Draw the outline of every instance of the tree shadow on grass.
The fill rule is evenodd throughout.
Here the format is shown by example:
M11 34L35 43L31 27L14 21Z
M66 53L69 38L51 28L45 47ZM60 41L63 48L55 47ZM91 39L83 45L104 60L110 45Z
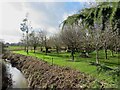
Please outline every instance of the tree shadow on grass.
M76 57L75 63L76 62L85 62L96 61L91 57L86 58L80 57Z
M108 62L102 62L105 64L111 66L119 66L120 64L120 63Z
M67 55L63 55L55 53L48 53L47 56L60 57L64 57L67 58L71 56ZM36 54L39 54L46 55L46 53L36 52Z
M58 54L60 55L48 54L49 56L58 57L65 57L66 58L71 56L68 55L62 55Z
M68 62L75 62L75 61L68 59L70 60L65 60Z

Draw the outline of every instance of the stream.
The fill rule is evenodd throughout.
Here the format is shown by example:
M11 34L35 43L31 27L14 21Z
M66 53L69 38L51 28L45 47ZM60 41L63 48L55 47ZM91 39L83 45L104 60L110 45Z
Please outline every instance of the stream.
M11 62L10 64L9 60L6 60L4 61L6 66L7 72L9 74L11 74L12 82L12 87L15 88L28 88L28 85L27 80L22 73L22 72L15 67L12 67Z

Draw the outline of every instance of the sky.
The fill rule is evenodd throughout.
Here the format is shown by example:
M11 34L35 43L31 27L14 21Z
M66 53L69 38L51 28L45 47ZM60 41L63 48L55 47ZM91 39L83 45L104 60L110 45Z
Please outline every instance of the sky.
M78 13L78 11L84 8L88 5L88 2L1 2L0 5L0 39L3 39L5 42L14 43L20 42L20 40L22 37L23 33L20 29L20 24L25 17L26 13L30 13L28 15L28 19L29 19L33 28L33 30L41 30L39 29L45 30L48 34L49 36L54 34L58 32L59 32L59 27L60 23L64 20L70 15L77 13Z

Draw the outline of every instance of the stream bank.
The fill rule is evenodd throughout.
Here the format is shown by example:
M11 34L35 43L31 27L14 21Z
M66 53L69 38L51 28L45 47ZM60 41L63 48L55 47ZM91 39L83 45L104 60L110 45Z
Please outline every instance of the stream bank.
M10 76L11 75L7 73L7 69L6 66L2 61L2 59L0 59L0 90L6 90L7 88L11 88L12 86L12 80Z
M0 76L1 77L0 80L1 82L2 80L1 85L2 85L1 88L2 90L6 90L12 88L10 89L17 88L28 88L27 81L24 76L21 72L21 71L16 68L17 67L12 67L11 62L10 64L9 60L4 59L6 60L0 59L0 67L2 72Z
M18 54L11 53L7 54L9 53L5 54L4 53L3 59L7 59L10 60L11 63L13 67L15 67L21 71L27 80L28 82L28 87L31 88L68 88L66 89L71 88L81 88L85 89L86 88L90 88L94 87L95 84L96 86L96 80L90 76L80 72L76 70L73 70L69 68L64 67L60 67L56 65L50 65L46 62L30 56L26 56ZM105 83L101 82L98 82L97 80L97 84L98 84L100 88L104 87Z

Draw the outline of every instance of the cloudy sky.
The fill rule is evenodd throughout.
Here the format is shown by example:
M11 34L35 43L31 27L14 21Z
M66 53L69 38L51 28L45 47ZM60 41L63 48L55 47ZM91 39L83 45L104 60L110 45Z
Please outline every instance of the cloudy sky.
M0 3L0 39L2 39L6 42L19 42L21 38L23 33L20 29L20 24L25 17L25 16L27 12L29 13L28 17L31 22L31 26L35 29L39 29L39 28L43 29L47 31L49 35L51 35L58 32L59 31L58 27L61 22L65 19L67 18L67 16L71 15L78 12L80 10L88 5L87 2L4 2Z

